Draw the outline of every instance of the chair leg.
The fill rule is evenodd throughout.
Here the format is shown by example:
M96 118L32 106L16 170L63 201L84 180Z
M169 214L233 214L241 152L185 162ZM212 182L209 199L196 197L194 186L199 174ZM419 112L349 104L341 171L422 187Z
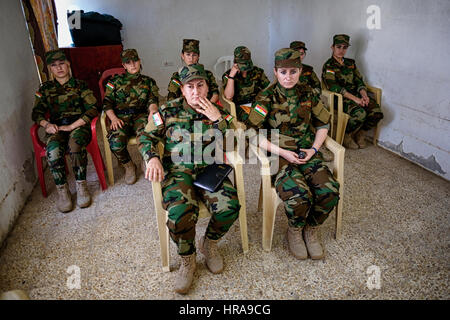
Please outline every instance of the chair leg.
M272 188L270 176L262 176L263 182L262 180L263 186L262 185L263 193L263 234L262 236L263 248L266 252L271 250L275 218L277 207L279 203L277 194Z
M242 245L244 254L248 252L248 233L247 228L246 205L246 200L244 187L243 170L242 164L237 164L234 169L235 173L235 185L237 189L238 196L241 207L239 214L240 229L241 235Z
M87 151L90 153L96 170L102 190L106 190L107 186L104 171L104 165L96 139L95 140L93 139L89 144L87 147Z
M263 197L262 182L261 180L259 191L259 198L258 203L257 212L261 212L262 211L263 199Z
M37 170L41 188L42 193L43 197L47 198L47 193L46 188L45 179L42 162L42 158L37 154L35 152L35 155Z
M169 234L168 229L166 224L167 220L167 214L162 205L162 193L160 183L152 182L152 189L155 208L159 239L160 239L160 252L163 272L170 272L169 260L170 256L169 255Z

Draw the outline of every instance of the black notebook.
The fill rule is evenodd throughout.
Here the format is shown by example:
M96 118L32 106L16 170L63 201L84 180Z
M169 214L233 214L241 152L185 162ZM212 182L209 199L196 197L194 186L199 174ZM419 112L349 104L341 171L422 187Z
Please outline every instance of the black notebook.
M194 185L201 188L211 192L216 192L217 190L222 184L226 177L230 174L233 169L230 165L224 164L211 164L204 168L197 176L196 180L194 181Z

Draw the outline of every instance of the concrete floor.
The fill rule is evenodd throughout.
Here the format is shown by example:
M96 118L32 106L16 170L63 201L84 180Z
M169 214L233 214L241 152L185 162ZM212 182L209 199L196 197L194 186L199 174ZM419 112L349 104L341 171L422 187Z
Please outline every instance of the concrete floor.
M269 253L263 251L261 245L262 216L257 211L259 172L258 165L245 165L245 178L250 252L243 256L237 222L219 244L225 260L225 271L217 276L207 271L202 254L197 254L197 272L190 293L184 297L175 293L172 289L179 263L175 246L171 243L171 273L163 273L161 268L158 237L150 183L141 175L134 186L124 185L123 168L115 168L116 184L102 193L91 160L88 169L88 183L94 199L91 207L64 214L55 209L56 191L47 169L49 198L43 198L38 184L34 190L0 252L0 292L16 289L26 290L31 299L449 299L450 235L449 229L450 183L431 173L379 147L372 146L363 150L347 150L345 168L345 190L343 228L343 238L337 242L334 238L334 212L322 227L322 237L326 250L326 258L321 261L298 261L289 254L285 237L287 221L282 208L278 209L272 249ZM70 289L68 285L75 276L74 269L80 272L80 289ZM368 289L368 279L375 278L377 269L380 275L379 288ZM204 234L208 219L198 221L197 238ZM141 161L135 146L131 151L134 160ZM76 192L72 173L69 178L71 191Z

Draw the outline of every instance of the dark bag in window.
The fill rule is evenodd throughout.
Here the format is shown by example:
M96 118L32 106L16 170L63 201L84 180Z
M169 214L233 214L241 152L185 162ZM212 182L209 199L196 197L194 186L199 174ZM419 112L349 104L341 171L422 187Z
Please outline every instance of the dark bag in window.
M120 31L122 27L122 23L111 15L94 12L85 12L82 10L78 11L67 12L67 16L68 22L73 42L76 47L91 46L114 45L122 44Z

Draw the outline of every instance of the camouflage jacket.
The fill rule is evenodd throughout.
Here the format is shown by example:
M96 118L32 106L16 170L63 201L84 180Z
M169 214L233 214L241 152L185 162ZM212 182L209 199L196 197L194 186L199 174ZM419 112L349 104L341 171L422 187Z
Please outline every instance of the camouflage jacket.
M103 110L106 111L112 109L114 110L116 114L120 114L120 110L126 110L131 108L140 109L144 109L146 113L150 104L154 104L158 105L159 101L159 89L154 79L145 75L138 73L134 74L126 73L114 76L106 85L106 90L103 102Z
M310 148L314 141L315 136L313 126L317 129L329 126L330 113L325 108L322 103L313 92L310 86L302 84L298 84L290 89L285 89L278 82L271 85L258 94L256 100L253 104L247 123L251 127L258 129L262 128L279 130L279 147L294 151L298 148Z
M323 66L322 71L322 80L326 88L331 91L338 93L343 94L347 91L354 95L357 95L361 89L367 89L362 77L357 68L354 60L352 59L344 58L344 64L342 65L333 57L329 58Z
M267 87L270 83L269 79L266 76L263 69L254 66L252 70L248 71L245 79L239 71L235 76L234 85L234 93L233 101L236 105L240 105L253 102L257 94L262 90ZM224 89L226 86L228 81L228 77L231 70L230 69L224 73L222 77Z
M174 72L172 76L168 86L168 92L167 101L168 101L179 98L182 96L181 88L181 83L178 72ZM209 89L207 98L210 99L215 94L219 94L218 86L215 80L213 73L207 70L204 71L206 72L208 79L208 85Z
M313 90L313 92L319 96L320 99L321 91L321 84L316 74L313 70L313 67L305 64L302 64L302 71L299 80L300 83L309 85Z
M154 157L159 156L157 144L160 142L164 145L164 153L161 160L163 165L166 170L176 165L192 168L199 166L205 165L201 157L212 140L208 137L214 136L213 130L207 133L208 129L218 129L224 134L226 130L234 126L232 121L233 117L224 110L216 105L223 117L216 124L204 117L202 114L198 113L188 105L185 99L183 97L170 101L160 107L158 113L153 114L153 121L148 122L142 135L139 140L139 148L145 162ZM172 153L179 155L177 149L181 149L181 154L191 154L188 160L175 164L171 157ZM200 157L200 161L196 160Z
M99 114L96 107L96 99L91 91L88 87L86 82L71 77L63 86L56 80L49 81L42 83L35 95L35 103L32 112L32 120L39 124L43 120L47 120L48 114L50 122L56 124L61 125L61 121L65 119L72 123L80 118L88 123Z

